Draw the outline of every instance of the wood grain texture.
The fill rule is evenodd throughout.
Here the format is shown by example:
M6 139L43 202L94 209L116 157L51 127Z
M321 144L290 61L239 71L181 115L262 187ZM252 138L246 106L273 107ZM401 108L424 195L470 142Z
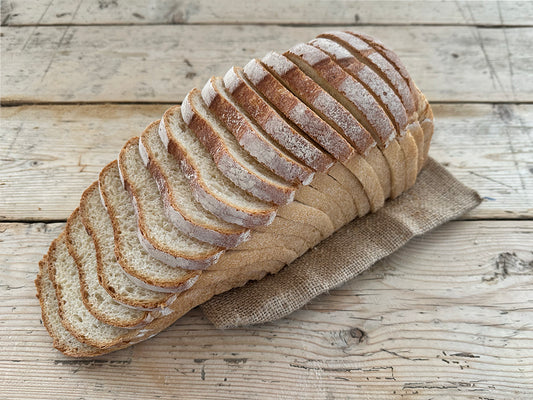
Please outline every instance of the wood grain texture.
M2 112L2 137L0 147L0 220L46 220L65 219L77 205L84 189L95 180L101 168L116 157L124 142L129 138L139 134L152 121L158 119L169 105L108 105L3 107ZM533 214L533 105L436 104L434 108L435 116L435 131L430 154L449 168L461 181L480 192L485 201L465 218L531 218Z
M261 57L270 50L284 50L300 42L310 40L323 31L339 28L329 26L307 27L240 25L148 25L144 26L65 26L7 27L3 29L2 50L3 67L1 71L1 103L71 102L176 102L181 100L192 87L201 87L210 76L224 74L231 65L244 65L251 57ZM533 38L533 28L488 28L453 26L409 26L400 28L387 26L368 26L361 30L379 38L399 54L415 81L430 101L533 102L533 60L530 49Z
M300 0L290 2L277 0L254 3L252 8L247 0L188 0L184 1L162 0L148 3L142 0L82 0L78 1L54 0L47 1L37 0L11 0L2 3L2 25L104 24L267 24L383 24L398 25L421 24L494 25L531 25L531 16L533 12L533 3L526 1L430 1L424 2L411 0L393 1Z
M63 224L0 223L0 259L5 267L0 270L0 345L2 349L0 364L2 397L11 399L56 398L58 390L65 399L84 397L88 399L171 398L285 399L304 398L315 399L397 398L458 398L527 399L533 396L533 260L533 221L461 221L449 223L422 237L413 239L409 244L348 284L316 299L303 309L280 321L245 329L216 331L196 309L150 341L94 360L82 361L69 359L52 349L49 337L39 322L39 307L34 295L33 280L37 271L37 263L49 243L59 232Z

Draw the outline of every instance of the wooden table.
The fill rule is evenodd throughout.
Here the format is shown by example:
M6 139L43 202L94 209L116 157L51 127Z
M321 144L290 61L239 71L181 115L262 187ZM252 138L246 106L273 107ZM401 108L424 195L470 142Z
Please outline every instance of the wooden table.
M295 399L416 398L529 399L533 397L533 44L533 3L504 1L384 2L356 1L263 1L256 5L244 0L197 1L89 0L78 1L7 0L2 2L1 62L0 201L0 399L82 398L87 399L209 399ZM432 103L437 123L430 154L483 196L485 202L467 215L413 241L358 278L282 320L252 328L218 331L195 309L152 340L88 362L68 358L54 350L42 324L33 284L37 263L78 202L83 189L95 179L100 168L115 157L123 142L160 116L170 104L178 103L192 86L201 87L208 76L222 74L233 64L240 65L273 49L282 50L332 28L360 30L380 38L398 52L417 83Z

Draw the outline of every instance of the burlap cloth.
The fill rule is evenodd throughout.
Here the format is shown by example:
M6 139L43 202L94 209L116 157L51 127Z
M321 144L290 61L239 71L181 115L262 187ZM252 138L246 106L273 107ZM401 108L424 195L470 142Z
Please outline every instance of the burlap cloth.
M411 238L425 233L436 227L469 211L480 203L481 199L475 191L463 185L434 160L430 159L420 174L414 187L396 199L388 202L380 211L362 218L357 218L283 269L275 275L269 275L258 281L250 282L244 286L218 295L201 306L205 315L218 328L228 328L263 323L279 319L302 307L313 298L346 282L367 269L379 260L389 255L407 243Z

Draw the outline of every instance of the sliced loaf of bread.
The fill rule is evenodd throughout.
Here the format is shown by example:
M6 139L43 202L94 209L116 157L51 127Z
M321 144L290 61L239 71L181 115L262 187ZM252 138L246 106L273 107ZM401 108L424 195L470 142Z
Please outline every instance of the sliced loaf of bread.
M113 226L115 250L115 254L119 263L125 272L133 281L139 285L152 290L170 293L176 293L190 288L199 277L201 271L193 271L167 265L163 262L152 257L140 242L140 234L134 207L130 196L122 186L117 161L108 164L102 171L99 178L99 189Z
M312 170L301 163L281 147L252 119L247 115L246 111L238 105L226 90L222 77L212 77L205 85L202 90L202 97L205 103L213 113L235 137L240 145L264 166L288 182L295 184L301 183L305 185L310 183L314 174Z
M216 119L203 100L199 90L193 89L187 95L183 101L181 109L183 119L209 152L219 170L237 186L262 200L280 205L289 203L294 197L296 187L287 182L262 165L245 150L240 145L236 138L227 130L225 126Z
M251 227L267 225L274 219L276 212L275 205L258 199L237 186L220 172L209 153L196 136L186 125L182 118L179 106L175 106L166 111L160 123L159 130L160 137L170 153L177 159L182 170L188 180L196 199L204 208L223 220L246 227Z
M194 197L189 181L181 169L178 160L169 153L162 142L157 129L148 129L143 132L139 141L139 152L144 163L149 169L157 184L168 219L179 229L190 236L202 241L226 248L232 248L247 240L250 234L250 230L238 225L224 221L205 209Z
M128 141L122 149L118 158L118 162L121 179L126 190L130 193L137 217L137 221L139 228L139 239L147 251L154 257L170 266L191 269L205 269L219 258L223 251L223 248L195 239L176 228L166 216L164 206L155 181L144 164L139 153L139 141L137 137ZM148 126L147 130L157 130L159 121Z

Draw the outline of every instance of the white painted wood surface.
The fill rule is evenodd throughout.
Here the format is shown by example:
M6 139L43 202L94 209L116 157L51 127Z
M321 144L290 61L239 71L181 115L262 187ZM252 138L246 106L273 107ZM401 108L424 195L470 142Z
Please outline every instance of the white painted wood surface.
M20 104L0 108L0 399L129 399L133 398L236 399L353 399L410 398L532 399L533 395L533 164L532 1L319 1L271 2L213 1L67 0L11 0L1 2L1 104ZM179 102L190 87L199 86L212 74L223 74L227 68L273 49L282 50L328 29L357 29L357 25L391 45L404 60L417 83L434 104L436 130L430 154L445 165L463 182L479 191L486 201L459 221L452 222L414 241L355 280L319 298L284 320L251 328L217 332L196 309L155 338L125 350L88 361L67 359L51 347L51 341L41 323L34 285L38 262L76 204L84 188L95 179L100 168L113 159L126 139L137 134L171 104Z
M192 87L202 87L211 75L223 75L233 64L242 66L253 57L261 57L271 50L283 51L300 42L310 40L323 31L340 28L334 26L300 27L265 25L170 25L114 26L63 26L7 27L3 29L2 59L4 63L1 73L2 91L1 98L2 104L46 102L180 102ZM533 102L533 58L531 52L533 28L485 28L462 26L368 26L360 30L379 38L399 54L415 81L430 101ZM354 29L354 26L346 26L340 29Z

